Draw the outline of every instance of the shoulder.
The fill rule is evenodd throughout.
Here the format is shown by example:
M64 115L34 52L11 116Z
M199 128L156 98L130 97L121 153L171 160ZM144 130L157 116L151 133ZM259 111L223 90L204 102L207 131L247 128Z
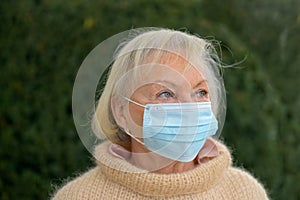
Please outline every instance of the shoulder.
M74 179L64 185L53 195L52 200L60 200L65 199L63 200L74 199L90 199L91 195L95 194L96 195L98 191L97 190L102 187L98 187L96 186L100 186L102 181L103 181L103 177L99 168L100 167L95 167Z
M267 194L262 184L256 179L248 172L240 168L232 167L230 167L225 175L225 180L230 190L235 191L236 195L240 197L236 199L245 199L245 197L247 197L246 199L263 199L261 200L268 199L268 198Z
M246 170L232 166L232 162L231 153L227 146L220 141L215 141L218 148L221 156L229 157L230 161L230 163L228 167L224 172L222 177L220 180L219 185L222 190L222 194L227 197L231 197L228 199L258 199L263 200L268 199L267 193L266 192L262 184L248 172Z

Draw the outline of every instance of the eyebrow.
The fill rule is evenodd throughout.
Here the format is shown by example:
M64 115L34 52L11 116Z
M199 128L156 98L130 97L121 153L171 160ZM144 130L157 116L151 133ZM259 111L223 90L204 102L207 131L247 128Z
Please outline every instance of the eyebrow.
M171 82L164 80L159 80L156 82L156 81L154 82L163 84L165 83L174 86L172 87L177 87L177 85ZM198 87L204 83L205 82L207 82L207 80L203 79L205 80L202 80L193 87L194 88Z
M205 82L207 82L207 79L206 81L205 79L201 81L192 88L195 88L201 85Z
M174 86L172 87L177 87L177 85L171 82L164 80L159 80L154 82L155 84L155 82L157 83L164 84L164 83Z

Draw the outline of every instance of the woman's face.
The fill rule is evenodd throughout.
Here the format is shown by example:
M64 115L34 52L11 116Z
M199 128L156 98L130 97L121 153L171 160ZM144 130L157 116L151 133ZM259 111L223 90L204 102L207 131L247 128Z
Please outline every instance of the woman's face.
M142 105L151 104L169 103L188 102L202 102L209 101L208 85L204 77L200 72L199 69L187 64L184 58L171 54L166 54L156 66L152 70L148 71L146 75L144 73L145 84L142 84L135 89L129 97L132 100ZM135 126L142 127L144 108L133 103L129 103L128 109L131 120L130 120ZM128 122L129 130L136 129L129 124ZM139 134L135 136L141 135Z

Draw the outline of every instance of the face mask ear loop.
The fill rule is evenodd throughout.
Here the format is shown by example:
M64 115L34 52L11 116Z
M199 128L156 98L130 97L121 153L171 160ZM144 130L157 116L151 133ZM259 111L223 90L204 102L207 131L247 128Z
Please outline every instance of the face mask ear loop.
M147 107L143 105L128 98L124 96L122 96L123 98L130 102L142 107L144 108Z
M124 132L130 136L135 140L141 144L144 145L146 144L144 143L131 134L130 132L124 129L123 130ZM128 101L144 108L145 108L145 106L128 98L124 96L121 96Z
M124 129L123 131L133 138L135 140L141 144L144 145L146 144L144 143L138 139L130 133L128 133L130 132Z

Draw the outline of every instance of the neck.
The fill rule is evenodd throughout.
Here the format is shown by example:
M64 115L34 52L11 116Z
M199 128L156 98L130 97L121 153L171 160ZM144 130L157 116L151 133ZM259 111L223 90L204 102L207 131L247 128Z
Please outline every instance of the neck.
M144 169L155 173L166 174L175 173L179 173L187 171L194 169L197 164L198 163L194 161L186 162L181 162L172 160L161 156L152 152L145 148L145 146L141 144L134 140L132 140L131 143L131 150L132 154L130 162L136 166L142 169Z

